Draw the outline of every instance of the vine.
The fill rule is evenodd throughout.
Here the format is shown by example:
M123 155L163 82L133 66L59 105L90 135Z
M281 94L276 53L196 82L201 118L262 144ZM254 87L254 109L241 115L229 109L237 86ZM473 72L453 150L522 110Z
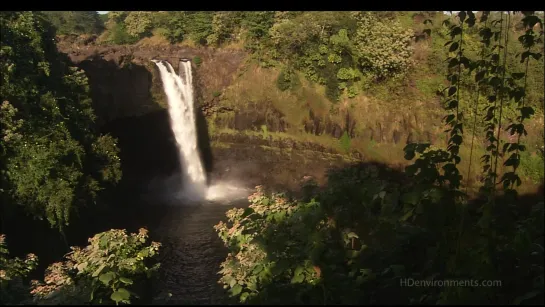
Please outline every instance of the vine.
M525 101L529 63L531 57L538 61L541 57L541 53L533 53L532 50L536 43L541 42L543 34L543 23L541 19L532 12L522 12L525 16L522 21L526 29L525 34L518 38L525 50L521 55L521 63L525 63L525 68L524 73L517 73L513 74L513 79L519 79L524 78L522 87L516 87L509 93L510 99L514 100L520 113L517 119L518 123L512 123L507 128L511 136L517 134L516 142L506 143L503 148L503 153L515 151L504 163L505 166L511 166L513 171L504 173L501 180L507 192L515 197L518 195L513 185L520 186L521 180L516 172L520 162L520 152L525 151L526 147L521 144L521 136L527 134L523 123L525 119L529 119L534 113L533 108L525 105ZM541 30L536 38L535 33L533 29L539 23Z
M495 177L497 176L494 172L491 164L493 158L497 155L498 151L497 140L494 134L496 126L496 120L497 98L501 81L496 75L498 72L501 48L501 40L503 33L503 14L500 14L500 19L491 21L492 26L500 23L500 29L491 33L497 43L492 50L497 49L496 55L493 51L490 55L490 75L486 81L492 89L492 94L488 96L488 102L492 104L485 108L486 114L484 118L485 123L485 137L488 142L488 146L486 148L487 153L482 156L483 168L483 172L485 175L484 183L480 190L486 195L493 195L495 187Z
M503 109L504 105L505 91L506 90L505 85L505 80L507 57L508 44L510 23L511 17L509 10L507 14L508 21L507 21L505 33L505 42L504 49L503 64L501 72L502 73L500 89L499 88L500 104L498 124L498 129L496 138L497 142L495 159L494 166L494 176L493 180L494 186L496 186L497 174L498 156L499 158L498 150L500 146L501 137L500 132L501 132ZM495 197L496 188L493 188L493 195L495 201Z
M484 78L488 70L488 66L485 61L486 55L486 47L488 47L490 43L490 29L488 26L488 17L490 13L489 11L484 11L481 16L480 21L485 23L483 27L479 32L482 39L481 42L483 44L481 50L481 58L479 62L477 62L473 69L481 68L476 74L475 77L475 81L477 84L477 90L476 97L474 105L474 113L472 129L472 134L470 148L469 164L467 173L468 183L466 186L466 195L470 186L470 181L471 169L473 158L474 143L476 132L476 127L478 111L478 104L480 97L482 88L484 84Z

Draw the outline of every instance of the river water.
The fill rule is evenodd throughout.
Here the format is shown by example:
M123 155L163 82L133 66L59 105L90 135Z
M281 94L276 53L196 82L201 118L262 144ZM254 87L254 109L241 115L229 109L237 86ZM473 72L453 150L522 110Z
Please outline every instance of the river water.
M227 219L225 215L226 211L234 207L244 207L248 205L247 200L240 200L230 203L210 202L186 206L182 205L174 205L148 206L140 209L138 221L134 221L136 227L147 226L152 240L161 242L162 246L159 257L161 264L158 281L154 286L157 298L153 303L160 304L219 304L234 303L222 286L218 284L220 265L227 255L227 249L212 227L218 223ZM169 298L164 295L168 293L172 294Z

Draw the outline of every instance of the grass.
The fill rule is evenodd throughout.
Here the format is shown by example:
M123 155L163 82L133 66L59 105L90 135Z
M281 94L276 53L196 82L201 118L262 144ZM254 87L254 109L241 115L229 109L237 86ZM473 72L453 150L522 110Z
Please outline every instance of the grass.
M150 37L146 37L137 42L135 45L143 47L154 47L169 46L170 44L167 39L162 36L159 34L155 34Z
M253 63L248 65L245 72L226 90L221 103L232 107L239 110L244 109L260 109L266 102L275 109L284 114L289 125L293 127L301 126L305 119L308 119L309 106L317 116L325 116L331 104L325 98L323 86L312 85L301 76L302 85L296 91L281 91L276 86L276 80L280 72L277 68L264 69Z

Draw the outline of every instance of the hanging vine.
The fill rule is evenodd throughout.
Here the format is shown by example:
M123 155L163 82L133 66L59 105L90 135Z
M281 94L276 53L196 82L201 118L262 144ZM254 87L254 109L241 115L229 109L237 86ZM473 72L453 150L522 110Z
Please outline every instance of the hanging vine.
M484 117L485 125L485 138L488 144L486 148L486 152L481 159L483 163L484 183L480 190L484 194L488 196L490 201L495 189L495 177L497 177L492 166L493 159L498 155L498 144L499 140L495 137L495 131L497 122L496 114L498 97L502 81L498 74L501 69L500 60L500 55L502 47L503 21L503 12L500 12L500 20L496 19L491 22L492 27L499 25L499 30L491 31L491 35L496 42L492 50L497 49L497 53L492 52L490 55L489 68L489 75L485 82L491 89L490 94L487 99L490 104L483 110L487 112Z
M486 86L485 82L490 64L486 60L487 57L488 59L487 50L490 44L491 30L488 26L488 19L490 12L485 10L481 15L480 22L484 22L484 25L479 32L481 39L482 47L480 52L481 56L480 61L474 63L475 65L471 68L478 70L475 75L475 81L477 84L477 91L474 105L472 133L470 148L469 164L467 174L468 183L466 186L466 195L471 184L470 183L471 170L473 159L474 142L476 134L476 126L478 114L478 104L481 97L482 89Z
M498 174L497 170L499 154L498 150L500 146L501 140L502 116L503 114L504 102L507 91L509 91L509 87L506 84L506 72L507 54L509 38L509 34L511 15L509 11L507 13L507 25L506 23L504 38L505 36L505 43L503 47L503 63L501 69L501 83L498 90L499 100L500 98L498 125L496 139L497 144L496 147L496 152L493 171L494 175L493 180L494 187L496 186L496 183ZM493 200L495 200L495 194L498 189L493 188Z
M502 152L513 152L508 159L504 162L504 166L512 166L512 171L504 173L501 179L506 192L516 198L517 194L514 186L521 186L521 180L517 173L517 169L520 164L520 152L526 151L526 146L521 143L521 137L527 134L523 122L534 114L533 108L525 105L525 101L527 82L529 63L532 57L537 61L541 58L542 54L538 52L532 52L532 48L538 43L542 43L543 35L543 21L533 12L522 12L525 16L522 20L524 26L526 30L524 35L520 36L518 40L526 50L520 55L521 61L525 66L523 73L513 73L513 79L518 80L524 78L521 86L514 86L509 93L509 99L512 99L517 105L517 110L521 113L517 117L517 123L511 123L506 129L511 136L517 134L516 142L511 142L504 144ZM541 30L536 34L534 28L536 24L539 25Z
M451 84L446 90L447 94L446 109L452 113L444 117L444 121L450 128L446 131L450 133L448 141L447 150L450 154L449 161L443 167L445 175L448 180L450 190L454 191L459 189L462 177L457 167L461 159L459 155L460 147L463 141L463 112L460 111L460 87L462 76L462 64L466 69L470 69L470 60L464 56L464 48L463 50L464 39L463 35L464 31L464 26L471 27L475 24L476 18L472 11L462 11L457 14L461 25L454 25L450 26L450 32L451 40L446 45L450 45L449 52L456 52L456 55L447 59L449 69L456 68L447 77Z

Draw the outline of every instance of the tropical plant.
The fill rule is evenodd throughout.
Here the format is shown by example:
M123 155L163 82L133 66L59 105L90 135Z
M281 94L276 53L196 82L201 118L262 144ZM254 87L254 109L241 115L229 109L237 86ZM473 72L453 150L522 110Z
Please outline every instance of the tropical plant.
M133 298L140 298L134 291L138 288L143 289L141 283L150 277L159 268L159 263L150 266L150 260L157 255L161 244L156 242L148 242L148 230L141 228L138 233L127 234L125 230L119 230L113 229L109 231L97 234L88 240L90 244L86 248L72 247L72 251L66 255L64 261L52 264L48 268L43 282L33 281L33 288L31 292L36 301L52 304L67 303L81 304L86 302L102 304L110 302L130 304Z
M0 15L2 46L0 50L2 61L0 68L3 80L0 86L0 125L2 129L0 142L2 159L1 172L3 205L6 210L20 205L29 213L40 219L47 219L51 225L62 230L70 222L70 216L87 204L100 202L100 190L119 182L121 175L116 140L108 135L101 135L94 125L95 117L91 102L87 80L84 72L68 65L58 52L54 44L52 27L39 13L27 12L7 12Z
M6 237L2 234L0 234L0 303L9 305L10 304L16 304L20 302L28 302L30 298L24 279L28 276L29 273L37 267L38 263L38 258L33 254L28 254L24 260L16 257L14 258L9 258L9 252L5 241Z

